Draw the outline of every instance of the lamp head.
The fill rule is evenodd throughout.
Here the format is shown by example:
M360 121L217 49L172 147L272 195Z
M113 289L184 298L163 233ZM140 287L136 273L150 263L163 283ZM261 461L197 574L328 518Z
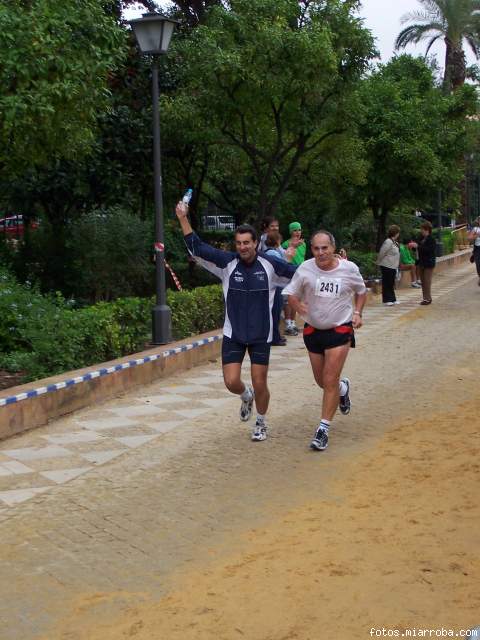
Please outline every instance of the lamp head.
M139 47L143 54L160 55L167 52L174 29L176 25L179 21L155 12L146 13L140 18L129 21L136 38Z

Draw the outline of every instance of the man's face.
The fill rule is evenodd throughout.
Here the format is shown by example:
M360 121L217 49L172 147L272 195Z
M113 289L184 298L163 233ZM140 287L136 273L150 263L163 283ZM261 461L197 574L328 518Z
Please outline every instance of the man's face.
M241 260L247 263L250 263L254 261L256 257L256 253L257 241L254 241L251 234L247 232L248 233L237 233L235 237L235 241L236 249L240 256Z
M335 251L335 246L331 242L329 237L325 234L317 234L312 238L311 245L311 249L316 265L320 268L331 267L335 261L334 255Z

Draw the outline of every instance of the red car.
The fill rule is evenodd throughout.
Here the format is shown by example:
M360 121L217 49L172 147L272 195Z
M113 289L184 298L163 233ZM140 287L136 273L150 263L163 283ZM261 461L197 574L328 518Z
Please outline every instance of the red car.
M0 234L6 234L6 237L18 238L24 235L24 223L22 215L16 215L0 219ZM38 227L38 223L34 221L30 221L30 228L34 229Z

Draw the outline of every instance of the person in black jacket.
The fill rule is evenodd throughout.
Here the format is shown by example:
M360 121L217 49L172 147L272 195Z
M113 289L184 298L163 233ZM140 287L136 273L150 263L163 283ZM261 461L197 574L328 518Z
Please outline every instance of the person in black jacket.
M426 221L420 225L421 235L417 243L418 257L418 264L422 288L423 300L419 303L422 305L428 305L432 303L431 291L431 287L433 272L436 262L436 244L435 240L432 236L432 226L430 222Z
M202 241L192 228L188 219L188 206L182 202L178 202L176 212L189 253L199 264L216 275L222 281L225 304L225 320L223 330L222 355L222 365L224 380L227 390L241 397L240 419L247 422L250 417L254 400L258 414L251 438L254 442L266 440L267 428L265 419L270 397L267 382L270 348L273 337L272 309L276 287L287 285L296 271L296 266L257 251L258 242L255 229L249 225L240 225L235 231L235 242L236 252L220 250ZM253 388L241 380L241 366L247 350L250 357Z

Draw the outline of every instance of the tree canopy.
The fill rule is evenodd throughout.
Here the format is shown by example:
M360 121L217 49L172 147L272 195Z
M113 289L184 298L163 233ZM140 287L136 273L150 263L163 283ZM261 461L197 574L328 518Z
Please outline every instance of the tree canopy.
M165 109L170 111L184 138L191 131L193 140L201 136L205 144L222 149L225 156L237 155L237 168L248 174L251 194L254 198L250 206L260 218L275 211L302 159L317 152L330 137L339 135L349 129L355 83L359 80L373 54L372 36L353 15L350 4L331 0L309 3L307 16L296 0L234 0L229 7L213 7L208 14L206 24L200 26L187 38L179 42L178 53L181 61L180 86L172 100L166 102ZM219 183L212 180L205 189L213 199L221 198Z
M75 158L89 149L95 139L95 127L99 113L108 107L108 77L124 55L125 33L114 19L108 16L104 8L110 3L96 0L84 0L80 3L74 0L34 0L30 2L11 0L0 5L0 48L2 52L2 63L0 67L0 170L5 175L19 175L28 167L42 165L56 158Z
M404 55L396 58L381 67L362 83L360 90L361 100L365 110L360 132L369 166L367 175L366 194L368 203L378 224L378 242L384 235L387 216L396 206L403 204L416 208L431 202L435 189L442 187L446 189L455 187L461 177L463 155L467 144L468 121L467 116L475 112L476 100L474 88L465 86L462 91L448 96L443 95L435 85L432 71L422 59Z

